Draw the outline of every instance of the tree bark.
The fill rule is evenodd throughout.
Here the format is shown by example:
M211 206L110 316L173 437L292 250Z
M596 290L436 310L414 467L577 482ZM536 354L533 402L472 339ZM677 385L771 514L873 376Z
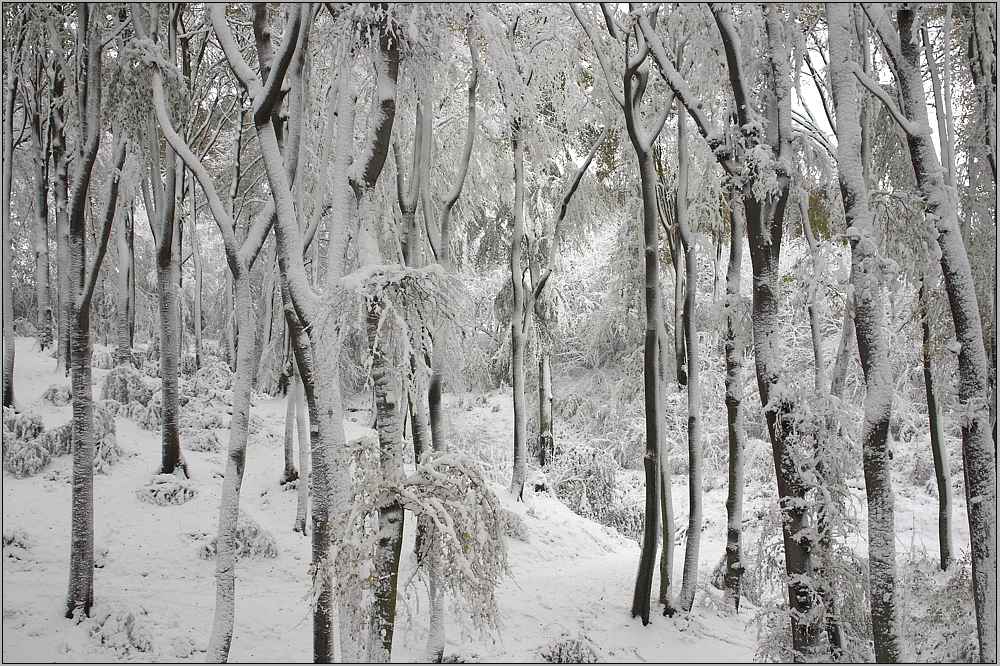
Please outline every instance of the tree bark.
M51 118L50 122L52 129L52 160L55 176L53 180L57 249L57 300L58 304L56 354L57 364L56 371L69 372L69 309L70 277L68 202L69 194L69 168L66 156L65 127L63 103L65 81L61 63L54 63L51 80L52 92Z
M307 535L307 522L309 497L308 493L309 481L309 428L305 406L303 387L297 371L291 380L292 384L290 390L294 392L294 406L299 455L299 479L297 489L297 497L296 516L293 531Z
M641 616L644 625L648 624L651 588L659 535L659 490L664 481L660 478L658 453L660 416L658 409L660 403L657 376L657 306L659 302L657 217L655 195L655 172L650 154L637 152L643 204L644 286L646 315L643 366L646 445L643 461L646 488L644 528L640 561L632 605L632 617Z
M918 186L926 203L926 215L937 231L941 266L953 319L959 350L959 403L966 416L962 421L962 443L972 558L973 586L981 662L996 662L997 627L996 622L996 453L991 431L990 414L989 364L986 355L980 315L970 263L961 235L956 209L947 193L942 170L930 135L918 45L914 33L914 10L908 8L897 11L898 47L899 58L893 65L906 116L920 131L907 133L907 141ZM883 31L880 36L891 39L892 32Z
M284 438L283 444L284 464L283 471L279 483L283 485L300 478L299 473L295 466L294 457L294 440L297 428L296 407L297 399L295 385L295 378L296 374L293 369L288 378L286 397L286 404Z
M382 307L380 301L373 301L368 306L366 325L372 356L372 376L375 392L376 424L379 435L379 459L383 488L387 498L378 511L378 532L374 561L374 604L370 627L370 655L372 662L387 663L391 660L392 643L394 632L398 570L404 528L404 512L392 489L400 485L402 472L400 417L396 392L397 382L390 363L386 358L380 343L379 329Z
M873 215L868 204L868 193L861 166L861 133L857 85L850 64L853 23L850 6L831 3L826 6L830 35L830 76L837 126L839 180L852 252L851 279L856 337L866 383L866 392L861 433L868 512L870 602L875 655L878 662L897 662L901 655L899 606L895 546L894 504L887 443L887 437L893 397L893 384L884 332L885 324L881 268Z
M547 464L552 460L554 453L553 420L552 407L553 402L550 358L548 353L542 353L539 359L539 379L538 383L539 415L539 433L538 437L539 455L539 463L543 466Z
M127 213L123 216L124 225L118 229L116 236L118 263L118 286L116 320L116 347L114 355L115 365L131 365L132 361L131 346L131 329L130 314L133 309L131 296L133 252L133 223L131 215Z
M743 393L740 379L743 355L742 345L738 346L735 319L737 315L735 309L740 301L742 255L745 238L745 223L742 202L735 193L731 196L730 213L730 244L725 286L726 296L724 307L726 314L726 327L724 335L724 350L726 371L725 382L725 402L727 414L728 450L728 487L726 503L727 519L727 537L725 549L726 564L723 582L728 596L738 614L740 602L741 582L745 568L742 562L742 512L744 481L744 464L745 432L742 407Z
M681 106L677 111L678 127L678 157L677 224L685 259L686 285L684 307L684 336L687 355L687 379L688 417L687 424L689 467L688 491L689 495L689 512L682 585L678 606L687 613L692 609L697 588L699 551L701 539L703 482L701 436L701 393L699 373L699 352L695 316L695 305L697 289L697 251L693 234L688 221L687 204L687 182L688 174L686 113Z
M510 271L513 289L513 304L511 316L511 355L514 422L513 441L513 468L509 492L519 500L523 499L523 488L526 476L526 426L524 356L526 342L524 324L526 313L525 291L522 275L523 268L522 247L524 233L524 147L518 120L513 122L511 140L514 164L514 183L515 187L514 216L510 254Z
M14 140L13 133L13 119L18 79L13 62L13 54L19 50L23 40L23 32L17 43L17 47L10 55L6 54L7 78L4 92L3 125L2 210L2 260L5 273L3 277L3 344L4 348L2 402L4 407L14 407L14 391L13 374L15 354L15 344L13 320L13 306L11 246L11 196Z
M193 322L195 345L195 366L200 369L202 361L202 344L203 340L202 317L203 269L199 233L197 227L197 214L195 185L192 180L190 192L191 196L191 220L190 241L194 268L195 288L193 310Z
M52 342L52 314L49 293L48 239L48 157L41 120L40 99L36 99L36 104L31 116L31 134L33 143L34 189L34 215L31 230L31 241L34 258L35 271L36 313L37 336L41 350L46 349ZM38 72L40 80L40 66Z
M245 468L250 406L250 397L255 361L255 347L250 339L254 332L249 273L236 276L236 313L240 323L237 368L232 391L233 401L228 449L219 512L216 563L216 603L211 636L206 657L207 662L227 662L235 618L235 602L236 530L238 522L240 493Z
M933 374L932 351L932 336L928 312L929 296L927 292L925 275L918 292L918 300L921 315L922 353L922 366L928 414L929 431L938 495L938 527L940 562L940 568L946 571L954 561L951 523L953 500L951 481L950 463L944 441L943 416L938 402Z

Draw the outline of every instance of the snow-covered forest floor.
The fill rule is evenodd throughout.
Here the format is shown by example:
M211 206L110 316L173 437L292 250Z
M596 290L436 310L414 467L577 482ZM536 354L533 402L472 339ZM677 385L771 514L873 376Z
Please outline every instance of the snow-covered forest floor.
M214 560L200 558L199 550L215 535L224 453L184 452L198 496L182 506L155 506L139 501L134 492L152 476L160 457L159 433L144 430L127 417L117 417L117 441L127 455L105 475L95 475L95 607L91 617L76 625L63 617L69 547L70 457L60 456L36 476L19 480L3 472L3 661L203 660L214 604ZM462 634L457 617L449 618L447 654L471 661L538 661L546 647L564 637L584 639L601 661L752 661L756 650L755 606L745 601L738 616L723 606L721 594L707 582L723 551L725 534L724 482L706 493L698 602L690 617L668 619L655 614L648 628L628 615L639 551L637 543L570 510L550 493L525 490L525 503L513 503L499 482L494 488L506 508L521 515L526 534L509 540L511 575L498 589L501 629L496 638ZM252 408L262 425L251 433L241 507L276 540L277 558L240 560L237 571L237 616L230 661L308 661L311 657L308 593L309 539L292 531L296 496L280 487L285 400L257 397ZM447 396L446 405L454 429L476 434L477 457L502 463L509 458L512 413L509 392L500 391L475 400L468 396ZM40 398L47 386L67 383L55 371L55 360L39 352L34 339L18 338L15 376L19 409L41 415L47 429L69 421L72 408L47 405ZM897 545L902 565L913 552L936 553L936 501L921 488L897 484L896 515ZM427 623L425 594L415 582L402 592L393 659L411 662L422 655ZM960 491L956 496L955 537L958 553L968 549L968 527ZM686 523L687 501L686 476L676 475L672 489L678 526ZM746 517L769 506L774 492L748 492ZM401 581L407 581L413 565L412 554L403 557ZM409 522L403 553L413 553L412 526ZM854 489L863 526L863 485ZM100 381L107 370L94 369L95 399ZM347 435L361 433L362 426L351 422ZM751 532L744 543L751 549L756 537ZM866 535L859 533L857 543L863 552ZM228 431L217 431L224 444ZM682 539L676 551L682 560Z

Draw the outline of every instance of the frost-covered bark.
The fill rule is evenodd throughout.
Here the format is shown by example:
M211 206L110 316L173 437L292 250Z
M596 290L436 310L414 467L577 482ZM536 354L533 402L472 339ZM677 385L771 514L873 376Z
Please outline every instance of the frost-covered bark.
M862 167L860 114L857 85L851 65L853 23L850 5L828 3L826 8L829 28L831 89L836 114L837 158L839 178L852 253L851 283L854 302L854 318L857 342L866 384L861 435L868 510L868 543L871 616L875 655L878 662L897 662L901 655L897 572L895 550L894 506L887 439L893 396L893 383L884 331L885 321L882 287L882 261L878 255L878 242Z
M197 210L194 183L191 184L190 196L191 216L190 240L192 257L194 268L195 287L193 312L195 343L195 360L196 368L200 368L202 360L202 304L203 282L203 269L199 234L197 226Z
M730 214L730 239L729 256L726 275L726 299L724 306L726 313L726 327L724 335L724 350L726 371L725 384L725 402L727 414L728 448L727 523L725 554L726 562L723 584L735 609L739 612L741 581L745 568L742 562L742 514L744 475L744 450L746 437L743 416L743 393L740 378L743 354L742 345L738 345L735 318L737 314L735 310L740 300L742 255L745 238L745 223L742 202L734 193L731 197Z
M66 154L64 105L63 97L65 82L61 63L53 63L51 78L51 98L53 102L50 107L51 149L54 177L52 181L55 211L57 275L57 302L58 306L56 340L57 371L62 370L68 372L69 336L69 316L69 225L68 218L69 168Z
M281 485L294 481L299 478L299 473L295 466L294 447L294 441L297 423L296 415L295 375L293 371L288 378L288 388L286 394L286 403L284 437L283 443L284 465L280 481Z
M701 393L699 371L700 358L695 318L695 305L697 289L697 251L694 237L688 219L687 200L688 168L686 115L682 107L677 110L678 134L678 153L677 226L684 252L687 289L684 302L684 336L687 353L687 382L688 413L687 426L689 470L688 488L689 494L689 511L682 585L677 604L681 610L691 611L697 587L700 542L702 521L703 473L703 458L701 440Z
M926 217L936 233L939 257L959 348L959 403L962 414L962 444L972 557L973 586L981 661L996 661L996 583L997 567L996 544L996 450L992 437L989 408L990 400L989 371L976 292L968 256L962 237L956 208L949 194L930 133L917 34L918 23L913 8L906 7L896 11L896 31L879 7L865 5L865 9L883 45L900 94L902 109L897 108L876 82L855 73L870 91L880 98L906 133L907 143L917 183L924 200Z

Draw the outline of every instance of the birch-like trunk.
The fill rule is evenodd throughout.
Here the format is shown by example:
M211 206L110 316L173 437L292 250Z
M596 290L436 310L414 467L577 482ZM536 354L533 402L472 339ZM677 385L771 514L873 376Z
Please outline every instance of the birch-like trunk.
M940 563L940 569L947 570L954 561L951 521L952 517L953 495L951 484L950 461L945 447L942 411L937 399L937 393L933 374L931 325L928 316L928 306L929 296L927 292L925 275L918 292L918 301L921 317L921 333L922 365L928 416L930 440L934 465L936 485L938 493L938 528Z
M725 286L726 296L724 307L726 314L726 327L724 335L724 350L726 371L725 382L725 402L727 414L728 449L728 486L726 503L727 519L727 536L725 550L726 565L723 581L727 594L738 614L742 579L745 568L742 562L742 512L744 481L744 452L746 437L743 419L743 392L740 378L743 360L742 346L738 346L735 319L741 291L741 270L745 228L743 205L736 194L731 197L730 212L730 244Z
M893 396L893 384L884 331L885 323L881 261L861 163L861 135L858 87L850 65L853 22L849 5L831 3L826 6L829 27L831 88L836 114L837 158L840 184L852 253L851 283L854 300L854 318L857 342L866 384L861 435L868 510L868 540L870 599L875 659L880 662L897 662L901 656L899 607L895 544L894 506L887 439Z
M917 183L925 202L927 218L937 233L940 261L958 344L959 386L959 403L964 415L962 421L962 445L972 557L973 586L981 662L996 662L997 628L996 620L997 566L996 541L996 450L992 436L989 408L990 399L989 364L985 351L980 314L969 258L962 238L956 209L949 195L929 130L927 109L920 63L920 52L914 32L916 17L912 8L897 11L898 44L901 57L895 67L905 115L920 130L906 135Z
M695 305L697 289L697 251L694 237L688 221L687 202L687 182L688 174L686 113L681 106L677 111L678 133L678 153L677 226L684 252L686 277L686 285L684 305L684 336L687 355L687 374L686 381L688 404L687 430L689 463L688 487L689 499L689 511L682 584L677 606L682 610L689 613L693 605L697 586L702 519L703 476L703 457L701 441L701 393L699 373L699 351L695 317Z
M284 437L283 443L284 465L279 484L284 485L299 478L299 473L295 466L294 441L297 427L296 412L296 374L293 370L288 379L288 385L286 395L286 403Z

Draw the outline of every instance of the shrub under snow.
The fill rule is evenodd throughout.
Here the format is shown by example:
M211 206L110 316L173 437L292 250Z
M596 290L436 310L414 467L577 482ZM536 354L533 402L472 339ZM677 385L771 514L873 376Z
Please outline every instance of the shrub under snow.
M249 558L254 559L270 559L278 556L277 543L273 536L246 513L240 510L235 533L236 542L235 553L237 559ZM198 555L203 559L212 559L216 556L217 544L217 537L213 537L210 541L202 546Z
M148 385L139 371L130 366L119 366L112 369L103 379L101 385L101 398L107 400L113 400L126 405L134 401L144 405L149 403L154 390Z
M548 663L598 663L598 656L593 648L586 639L565 636L543 648L540 653L541 659Z
M197 489L188 482L172 474L155 474L146 485L136 490L136 495L141 501L162 506L183 504L197 495Z
M72 399L72 395L69 386L54 384L48 387L43 393L41 397L43 402L56 406L63 406L70 403Z
M22 478L34 475L46 467L52 458L50 453L40 438L23 440L14 440L8 444L5 442L3 457L3 469L18 478Z

